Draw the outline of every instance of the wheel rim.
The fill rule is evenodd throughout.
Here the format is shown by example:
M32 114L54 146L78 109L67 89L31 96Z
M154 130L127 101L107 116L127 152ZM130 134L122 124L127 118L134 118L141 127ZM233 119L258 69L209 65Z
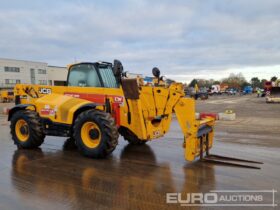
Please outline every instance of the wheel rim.
M18 120L15 127L16 135L19 140L23 142L26 142L28 140L29 136L29 129L28 125L26 121L22 119L21 119L19 120Z
M83 142L87 147L91 148L95 148L100 144L101 140L101 133L99 128L97 124L93 122L88 122L84 123L81 129L81 137Z

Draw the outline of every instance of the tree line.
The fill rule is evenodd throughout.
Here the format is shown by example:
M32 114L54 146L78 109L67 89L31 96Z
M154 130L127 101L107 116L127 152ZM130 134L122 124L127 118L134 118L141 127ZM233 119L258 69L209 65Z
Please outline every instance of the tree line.
M210 80L204 79L193 79L188 86L190 87L194 87L196 83L200 87L204 87L208 88L212 86L213 85L220 84L218 85L223 84L227 85L231 88L243 89L246 86L251 86L254 88L263 88L265 83L265 82L269 81L265 79L259 79L258 77L254 77L248 82L245 78L242 73L238 73L238 74L231 73L228 77L220 80L208 79ZM275 82L278 78L275 76L274 76L269 80Z

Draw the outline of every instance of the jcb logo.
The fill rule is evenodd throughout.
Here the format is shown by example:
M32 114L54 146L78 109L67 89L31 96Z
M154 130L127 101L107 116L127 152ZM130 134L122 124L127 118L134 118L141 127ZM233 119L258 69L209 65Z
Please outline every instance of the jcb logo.
M40 94L51 94L52 90L49 88L40 88L39 91Z

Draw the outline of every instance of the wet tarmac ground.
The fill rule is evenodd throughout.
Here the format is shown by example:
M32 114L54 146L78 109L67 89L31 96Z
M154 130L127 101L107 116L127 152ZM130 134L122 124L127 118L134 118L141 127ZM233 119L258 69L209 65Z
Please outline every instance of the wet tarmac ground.
M211 152L218 154L264 162L260 170L242 168L199 162L188 163L184 160L182 145L182 135L176 120L172 123L171 131L164 138L153 141L141 146L129 146L121 137L117 147L112 156L102 160L95 160L86 158L80 155L74 146L64 138L47 137L39 150L18 150L13 143L9 134L9 128L4 116L0 116L0 210L15 209L113 209L187 209L177 204L166 204L166 193L193 193L208 192L212 190L280 190L280 170L279 166L280 158L280 124L274 124L279 122L274 120L271 111L280 113L280 107L266 107L254 98L245 98L234 105L234 101L240 99L232 97L233 103L223 103L215 106L211 102L223 99L211 99L205 102L198 102L198 110L208 111L214 109L218 106L222 109L228 108L228 104L239 114L236 125L232 122L217 122L215 144ZM260 129L253 124L258 122L248 116L246 110L239 110L240 104L247 101L264 110L263 116L259 116L261 123L266 119L270 130L273 125L277 129L270 132L263 129L263 133L253 132ZM243 119L253 120L251 124L242 129L242 123L247 123ZM270 207L246 207L246 209L267 209ZM265 197L266 201L272 203L272 196L268 194ZM275 202L279 202L279 191L275 196ZM192 207L196 209L206 209L210 207ZM225 207L211 207L213 209L225 209ZM258 117L255 113L252 117ZM244 207L237 207L238 210Z

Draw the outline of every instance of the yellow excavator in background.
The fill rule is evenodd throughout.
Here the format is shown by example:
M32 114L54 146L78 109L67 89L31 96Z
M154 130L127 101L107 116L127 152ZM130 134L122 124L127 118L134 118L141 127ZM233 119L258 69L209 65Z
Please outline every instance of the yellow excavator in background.
M114 64L106 62L97 62L93 63L87 62L73 64L68 66L68 72L67 86L48 86L21 84L17 84L14 89L16 106L10 110L8 118L11 122L11 133L15 144L20 148L36 148L42 144L46 135L70 137L76 144L80 152L87 157L96 158L103 158L112 153L118 143L119 133L131 144L140 145L163 136L169 131L173 112L175 113L183 134L183 143L185 159L192 162L197 157L206 160L218 162L215 158L221 158L213 155L209 155L209 151L213 144L214 130L214 119L210 118L199 120L195 120L195 103L193 99L184 97L183 85L179 83L172 83L169 87L165 84L158 68L153 69L154 80L152 85L146 85L138 78L133 79L127 78L120 61L115 60Z

